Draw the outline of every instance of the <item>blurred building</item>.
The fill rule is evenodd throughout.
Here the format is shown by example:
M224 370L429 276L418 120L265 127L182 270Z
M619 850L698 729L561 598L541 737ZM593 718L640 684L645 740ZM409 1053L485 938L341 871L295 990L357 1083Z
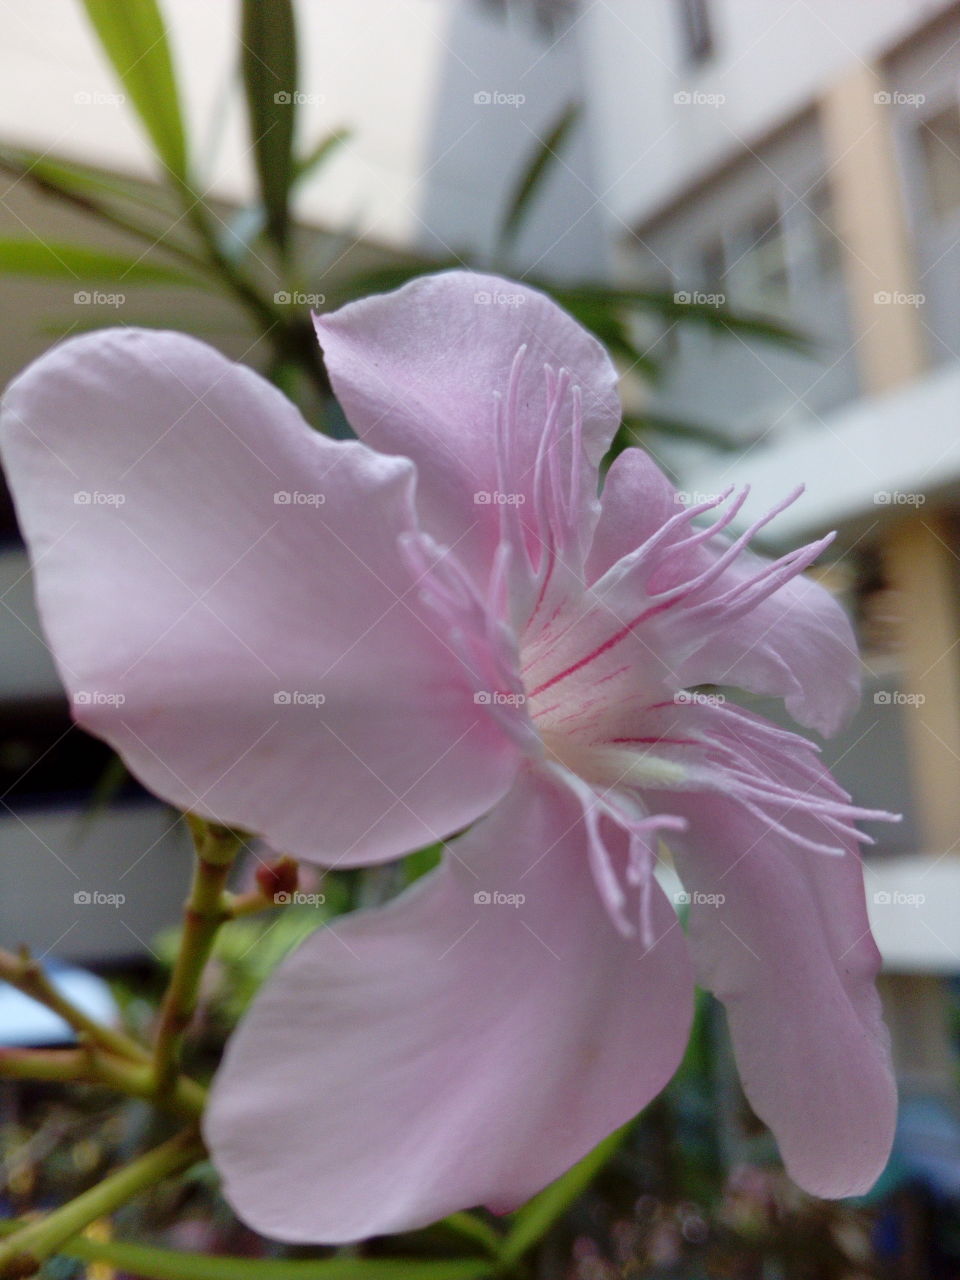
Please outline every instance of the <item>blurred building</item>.
M885 958L884 988L903 1092L957 1097L955 980L960 968L960 196L960 6L936 0L812 0L796 5L757 0L612 0L584 10L582 22L602 194L619 278L674 289L679 300L720 298L735 307L778 315L816 337L810 355L776 351L685 327L664 338L678 349L652 399L663 416L715 423L741 446L729 460L676 449L669 454L692 493L712 493L733 481L754 485L750 509L758 514L803 480L807 495L775 523L785 545L838 529L838 563L829 576L846 593L863 645L865 700L854 725L824 753L860 802L903 811L902 826L876 829L877 845L867 855L868 894L874 929Z

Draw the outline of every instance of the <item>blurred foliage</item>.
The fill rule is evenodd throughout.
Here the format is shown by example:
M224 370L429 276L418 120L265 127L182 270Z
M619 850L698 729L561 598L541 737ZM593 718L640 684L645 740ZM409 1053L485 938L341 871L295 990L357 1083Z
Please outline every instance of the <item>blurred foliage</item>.
M298 68L296 23L292 0L243 0L238 43L238 74L243 90L259 194L249 207L225 214L202 194L207 184L182 118L180 89L162 12L155 0L80 0L153 150L158 168L154 188L23 149L0 147L0 170L50 199L85 215L99 234L106 230L137 242L128 255L81 243L41 244L30 238L0 240L0 271L112 284L174 285L224 296L271 351L266 373L300 404L312 424L342 435L344 422L335 409L307 307L277 300L315 290L327 308L399 285L421 274L453 267L471 267L509 274L509 253L526 226L581 119L581 104L569 102L533 148L507 196L494 261L481 263L468 255L445 259L393 253L394 264L377 270L351 269L349 245L335 244L336 271L329 274L310 260L311 234L296 226L295 199L299 184L316 175L349 139L345 129L337 129L298 151ZM653 322L658 335L674 327L706 327L717 334L809 350L809 341L776 321L712 305L678 302L673 293L612 287L598 280L564 285L525 272L524 281L551 294L608 347L623 369L653 380L662 373L658 337L645 343L637 339L638 321ZM709 424L676 422L636 414L625 423L616 448L653 436L671 436L727 448L726 437ZM61 334L79 328L75 317L52 327Z

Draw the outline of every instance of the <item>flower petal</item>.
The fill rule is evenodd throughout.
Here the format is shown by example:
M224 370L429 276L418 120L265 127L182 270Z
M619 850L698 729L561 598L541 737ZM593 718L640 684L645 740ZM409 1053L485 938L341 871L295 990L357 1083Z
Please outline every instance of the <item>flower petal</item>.
M655 650L663 653L679 686L713 683L736 686L758 694L783 698L789 711L798 722L826 734L834 733L853 711L860 696L860 667L853 630L840 605L818 583L797 574L745 612L724 608L721 600L770 564L746 549L693 598L698 607L697 628L684 628L683 612L663 613L644 638ZM595 581L684 508L668 480L642 451L630 449L619 456L608 473L602 496L602 510L588 561L588 580ZM708 570L725 548L723 538L680 547L692 530L683 522L659 545L647 585L663 592Z
M502 532L501 519L517 512L530 555L550 541L543 495L535 481L538 473L566 495L573 475L577 509L569 521L578 534L591 527L596 515L596 470L620 421L616 372L602 346L557 305L538 291L492 276L456 271L415 280L394 293L360 300L315 321L334 390L358 436L381 451L412 457L418 468L418 507L425 526L438 541L453 547L484 586ZM550 416L550 381L543 366L569 371L569 392L561 400L540 467L536 464ZM573 386L579 386L582 398L582 446L577 443ZM498 452L496 394L503 404L502 446ZM510 376L520 347L526 351Z
M684 936L660 889L652 902L653 946L619 936L600 903L589 870L580 804L563 786L526 773L499 808L450 847L443 866L387 907L345 918L316 933L279 969L233 1038L214 1086L205 1132L229 1199L242 1218L268 1236L290 1241L336 1242L413 1228L474 1204L517 1205L530 1197L646 1104L668 1080L683 1053L691 1014L692 984ZM496 900L496 895L523 894L520 905Z
M851 837L841 857L803 849L729 796L677 790L647 799L689 819L688 832L674 837L681 877L694 898L690 913L690 938L700 982L725 1003L741 1079L750 1104L776 1135L786 1167L797 1183L813 1194L835 1198L865 1193L882 1171L892 1144L896 1112L896 1088L874 980L881 962L867 920L861 863ZM802 839L837 846L837 830L812 807L841 795L824 769L811 781L812 761L799 762L793 771L778 752L776 782L809 797L810 808L795 800L789 815L790 828ZM759 741L746 718L743 750L752 756Z
M111 743L146 786L178 807L261 834L276 847L302 857L348 862L390 857L463 826L494 805L510 784L518 755L489 718L477 715L469 674L432 625L397 537L415 528L411 463L374 454L360 444L331 442L310 430L290 403L260 377L191 338L158 332L113 329L64 343L35 364L11 386L3 403L3 454L34 561L44 626L81 725Z

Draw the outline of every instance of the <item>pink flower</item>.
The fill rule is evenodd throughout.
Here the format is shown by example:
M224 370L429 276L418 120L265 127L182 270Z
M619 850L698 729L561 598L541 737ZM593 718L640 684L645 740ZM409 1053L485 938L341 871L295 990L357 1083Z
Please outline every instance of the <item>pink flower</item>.
M800 723L832 732L858 699L858 665L849 624L825 591L800 575L829 539L766 563L745 548L766 517L733 541L725 533L744 495L685 508L645 453L631 449L616 460L597 499L597 469L619 421L615 371L600 346L544 296L505 281L451 272L346 307L317 324L335 390L363 443L337 443L313 433L278 391L197 341L173 334L115 329L61 344L11 387L4 408L4 453L34 561L44 625L81 725L110 742L148 787L178 807L261 834L277 849L333 867L378 862L457 832L440 867L393 903L320 929L280 968L231 1042L214 1089L205 1131L233 1206L257 1230L288 1241L339 1241L415 1227L476 1202L509 1209L528 1198L654 1097L675 1070L688 1035L694 974L725 1003L744 1087L801 1186L828 1197L865 1191L885 1164L894 1122L894 1084L873 981L879 960L867 923L854 819L884 816L854 809L805 741L730 703L688 691L718 683L781 698ZM691 902L689 943L651 869L666 835Z

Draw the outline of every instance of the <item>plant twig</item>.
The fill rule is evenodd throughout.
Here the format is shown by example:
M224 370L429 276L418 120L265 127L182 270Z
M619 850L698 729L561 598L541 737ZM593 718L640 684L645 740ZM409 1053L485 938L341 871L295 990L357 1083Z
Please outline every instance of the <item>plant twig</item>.
M21 1227L0 1244L0 1277L4 1280L20 1280L35 1273L42 1262L94 1221L112 1213L142 1191L177 1173L187 1169L206 1155L202 1141L195 1128L191 1128L110 1175L98 1184L45 1217Z
M196 850L193 880L184 911L184 926L179 951L161 1009L153 1060L158 1094L162 1096L174 1087L178 1071L183 1036L196 1010L201 979L219 928L231 915L224 896L225 887L234 861L242 845L242 835L188 815Z
M98 1022L76 1006L61 993L48 978L40 964L24 949L18 956L0 947L0 980L5 981L61 1017L80 1037L110 1053L135 1062L149 1062L150 1056L148 1050L123 1033Z
M99 1051L93 1046L86 1045L78 1049L42 1050L20 1049L0 1049L0 1078L47 1082L80 1083L105 1086L132 1097L154 1102L171 1113L193 1120L202 1115L207 1093L200 1084L180 1074L171 1090L160 1093L151 1061L138 1063Z

